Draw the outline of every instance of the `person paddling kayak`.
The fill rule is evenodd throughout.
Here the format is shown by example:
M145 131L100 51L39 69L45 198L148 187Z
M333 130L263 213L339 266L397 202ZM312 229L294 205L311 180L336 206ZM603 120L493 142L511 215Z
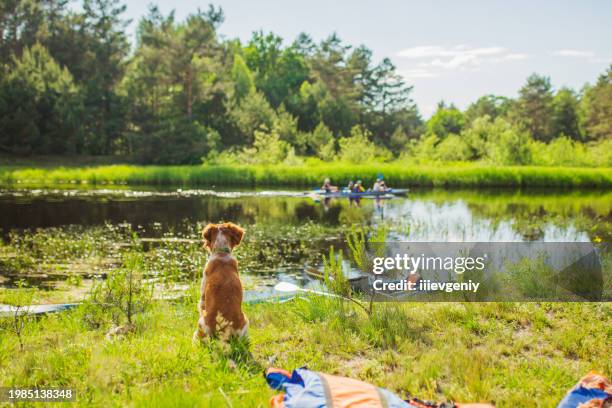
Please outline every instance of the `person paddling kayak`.
M324 182L321 188L325 193L337 192L338 191L338 187L331 184L331 180L329 178L325 178Z
M365 189L362 184L362 180L358 180L354 185L351 191L353 193L362 193L366 190Z
M388 188L385 183L383 178L380 174L373 186L372 189L373 192L384 192L388 190Z

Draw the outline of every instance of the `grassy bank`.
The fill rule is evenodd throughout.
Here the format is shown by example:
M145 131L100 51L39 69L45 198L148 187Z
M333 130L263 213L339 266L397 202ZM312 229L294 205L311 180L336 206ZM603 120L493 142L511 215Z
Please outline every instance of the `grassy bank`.
M334 183L343 184L351 180L362 179L366 185L371 185L379 173L383 173L389 185L397 187L427 186L486 187L583 187L612 188L612 168L534 167L530 166L500 167L477 165L460 165L439 167L429 166L408 166L396 163L369 165L354 165L334 163L314 166L287 166L283 165L267 166L150 166L116 165L89 167L48 167L42 168L15 166L0 167L0 183L7 184L20 182L41 184L74 183L103 184L108 183L136 185L238 186L251 187L264 186L311 187L320 185L324 177L331 177Z
M13 319L0 318L0 378L3 386L34 387L69 387L75 390L80 406L137 406L267 407L273 393L260 375L265 367L274 366L290 369L305 365L312 369L357 378L398 392L438 401L490 402L499 407L554 406L582 375L592 370L611 376L612 366L609 356L611 303L376 303L371 316L351 303L320 297L297 298L283 304L265 303L244 306L250 321L250 343L192 345L191 338L197 318L199 277L205 259L197 241L198 228L185 235L189 242L164 241L147 249L128 226L90 228L48 229L10 234L8 242L0 242L0 269L21 289L0 289L0 303L25 304L50 302L85 301L80 307L65 313L34 318L20 318L24 326L17 334ZM291 255L294 263L301 265L313 254L321 255L313 243L336 232L310 224L285 230L278 227L250 226L245 242L235 251L243 273L250 268L277 267ZM38 274L50 279L55 275L67 282L50 290L35 289ZM170 293L175 284L184 285L175 300L160 300L158 295ZM84 283L82 277L90 273L105 274L107 279ZM135 312L130 326L124 313L129 298ZM111 335L117 326L130 329L125 334ZM248 289L249 274L241 273L241 278ZM300 238L295 246L284 238Z
M96 406L153 406L266 407L273 391L268 390L260 371L269 365L290 368L306 365L312 369L358 378L393 390L403 395L410 393L426 399L462 401L489 401L501 407L554 406L577 380L591 369L610 375L612 369L607 351L610 336L602 325L612 311L608 304L377 304L372 318L348 305L322 298L297 299L284 304L263 304L246 307L251 326L250 345L236 344L230 347L214 342L204 346L193 346L191 338L196 317L195 296L179 303L158 302L137 319L135 333L109 338L107 326L91 327L84 309L27 322L23 335L23 352L15 335L0 335L0 376L5 386L61 386L75 388L80 404Z

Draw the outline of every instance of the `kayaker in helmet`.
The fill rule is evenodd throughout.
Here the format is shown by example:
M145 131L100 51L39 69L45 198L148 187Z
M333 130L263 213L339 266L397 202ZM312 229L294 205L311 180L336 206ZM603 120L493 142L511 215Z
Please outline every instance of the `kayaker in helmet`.
M379 175L376 181L373 186L372 191L375 192L385 192L387 189L387 187L382 176Z

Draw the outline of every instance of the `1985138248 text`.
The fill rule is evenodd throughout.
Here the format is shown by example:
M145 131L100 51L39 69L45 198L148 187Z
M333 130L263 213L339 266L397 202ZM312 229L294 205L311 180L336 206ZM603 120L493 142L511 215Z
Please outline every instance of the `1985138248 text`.
M0 387L0 402L74 402L76 399L76 395L75 391L69 388L38 388L16 387Z

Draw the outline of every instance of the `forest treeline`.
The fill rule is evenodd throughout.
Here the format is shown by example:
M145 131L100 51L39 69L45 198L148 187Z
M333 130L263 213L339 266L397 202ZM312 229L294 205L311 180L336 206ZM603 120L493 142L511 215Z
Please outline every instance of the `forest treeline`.
M442 102L431 118L424 122L410 96L412 90L389 59L374 61L371 50L362 45L356 47L346 44L335 34L317 43L304 33L289 44L274 33L255 32L247 43L221 37L217 31L225 17L222 10L213 6L190 14L184 21L178 21L173 14L163 15L154 5L138 23L135 44L130 44L126 32L125 5L118 0L84 0L78 10L68 7L68 0L3 0L0 5L0 153L15 155L118 155L143 163L170 164L198 163L203 160L213 163L294 163L312 160L362 162L404 159L415 161L486 161L499 164L522 164L612 166L612 67L581 90L564 89L554 90L548 77L532 74L514 99L491 95L483 96L463 111Z

